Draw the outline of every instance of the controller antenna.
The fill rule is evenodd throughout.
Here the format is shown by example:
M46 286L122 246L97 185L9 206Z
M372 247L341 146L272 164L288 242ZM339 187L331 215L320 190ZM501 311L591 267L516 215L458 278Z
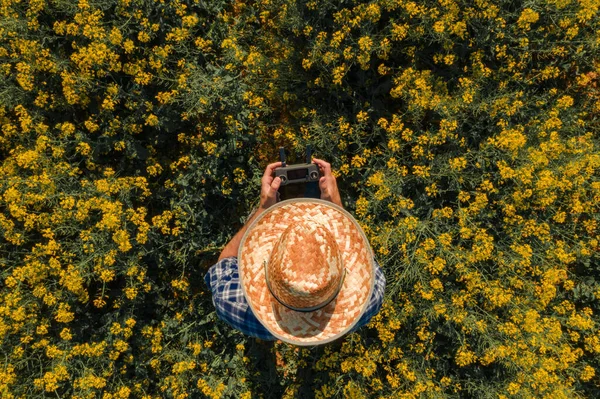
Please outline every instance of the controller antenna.
M306 163L309 164L311 163L312 147L309 143L306 148Z
M279 150L280 160L282 163L282 167L286 167L286 160L284 147L279 147Z

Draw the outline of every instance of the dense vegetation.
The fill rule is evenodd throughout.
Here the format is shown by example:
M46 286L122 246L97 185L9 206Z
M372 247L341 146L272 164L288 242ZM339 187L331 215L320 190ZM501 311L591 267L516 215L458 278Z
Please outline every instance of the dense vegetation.
M600 335L600 233L600 91L600 25L598 0L511 1L507 0L342 0L338 2L290 0L119 0L4 0L0 1L0 393L3 398L60 397L84 398L307 397L387 397L546 398L600 397ZM385 306L367 327L332 344L316 348L297 348L278 342L271 346L246 337L218 320L202 276L258 201L260 177L267 163L276 161L278 145L301 157L306 144L315 146L315 156L332 162L345 205L364 227L388 280Z

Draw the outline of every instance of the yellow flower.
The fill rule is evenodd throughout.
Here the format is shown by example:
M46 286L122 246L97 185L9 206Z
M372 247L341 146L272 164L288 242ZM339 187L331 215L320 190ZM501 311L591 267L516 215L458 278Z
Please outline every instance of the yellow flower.
M124 289L125 296L129 299L132 300L136 298L138 293L138 290L134 287L128 287Z
M66 366L61 364L57 366L51 371L44 374L43 378L41 378L34 380L34 385L40 388L44 388L47 392L51 392L55 391L59 387L58 383L69 379L69 375Z
M197 386L202 392L205 396L211 396L212 392L212 390L211 388L204 379L200 378L197 382Z
M395 152L401 149L399 142L395 139L390 139L388 142L388 147L391 151Z
M237 167L239 168L235 168L233 172L234 174L234 182L237 184L242 184L247 178L246 174L244 169Z
M135 48L135 46L132 40L129 39L124 42L123 47L126 53L128 54L132 53Z
M64 303L60 303L58 312L57 313L55 317L55 320L61 323L67 323L71 322L74 318L74 313L70 312L70 307L69 305Z
M372 39L368 36L363 36L358 40L358 44L360 49L365 52L369 52L371 49L373 45L373 43Z
M147 32L143 31L140 31L138 34L137 38L139 42L145 43L150 41L150 36Z
M557 107L565 109L571 107L574 103L573 97L566 95L564 96L563 96L557 100Z
M517 25L521 28L528 30L530 26L530 24L537 22L539 18L539 13L538 13L530 8L525 8L522 12L517 22Z
M158 118L157 116L153 114L149 114L146 118L145 125L150 126L157 126L159 122Z
M37 151L29 150L16 155L16 161L19 166L26 169L34 169L38 164L40 160L40 155Z
M442 283L439 279L436 278L430 282L430 286L433 290L442 291L444 290L444 287Z
M111 43L111 44L115 45L115 46L120 44L121 42L123 37L120 31L117 27L113 27L109 35L109 39Z
M423 178L429 177L429 173L432 167L428 166L422 166L416 165L414 166L413 167L413 174L416 176Z
M64 352L54 345L50 345L46 347L46 356L49 358L56 358L62 356Z
M430 196L434 196L439 193L438 192L438 191L436 183L432 183L432 184L426 187L425 190L426 191L426 195Z
M369 118L368 113L364 111L360 111L357 115L357 121L360 123L366 122Z
M361 196L356 202L356 213L358 217L364 217L367 213L368 211L369 201L365 198Z
M587 364L581 372L580 377L580 379L583 381L588 381L595 376L595 369L592 367L588 365Z
M17 81L22 88L26 91L30 91L34 89L34 75L32 74L31 67L28 63L19 62L16 66L17 72L18 72L16 77Z
M467 347L461 347L457 352L455 357L455 361L456 363L459 367L463 367L473 363L476 361L476 357L474 353L466 348Z
M62 339L68 341L72 339L72 335L69 328L63 328L63 329L60 333L61 340Z
M452 169L457 171L461 171L462 170L466 167L467 163L466 159L464 157L461 157L457 158L453 158L449 160L449 163Z
M400 25L393 23L392 26L392 40L399 41L405 38L406 37L409 30L409 26L408 24L404 24Z
M115 393L115 398L124 399L130 398L129 397L131 393L131 389L129 387L125 387L123 386L116 392Z
M347 71L347 68L345 64L341 64L343 65L333 68L333 83L336 85L341 85L343 77L344 77Z
M351 165L354 167L359 168L365 165L366 163L366 159L358 155L356 155L352 158L351 163Z
M91 153L91 149L90 145L84 142L81 142L77 145L76 150L77 152L85 156L89 155Z
M192 361L183 361L177 363L173 365L172 370L173 374L180 374L185 372L186 371L193 370L195 367L195 363Z

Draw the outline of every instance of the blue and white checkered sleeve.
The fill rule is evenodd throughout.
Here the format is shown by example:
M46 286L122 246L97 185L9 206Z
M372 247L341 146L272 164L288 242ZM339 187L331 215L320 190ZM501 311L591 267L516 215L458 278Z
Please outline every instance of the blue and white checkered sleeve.
M386 280L385 276L376 260L375 261L375 266L376 271L375 276L375 282L373 291L366 310L365 311L355 326L351 330L350 332L354 332L369 322L371 318L379 312L383 302L386 284Z
M247 335L259 338L265 340L275 340L275 338L258 320L253 313L244 296L239 279L238 265L236 257L230 257L221 260L210 268L204 278L205 282L212 292L213 303L219 318L238 330Z

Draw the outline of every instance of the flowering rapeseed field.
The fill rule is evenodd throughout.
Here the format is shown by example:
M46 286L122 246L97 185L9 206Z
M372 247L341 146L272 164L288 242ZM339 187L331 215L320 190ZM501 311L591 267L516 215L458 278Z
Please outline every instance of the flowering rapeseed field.
M0 0L0 397L5 398L62 397L79 398L315 397L320 398L596 398L600 396L600 123L600 1L416 0L329 1L305 0ZM308 143L335 168L344 203L364 227L388 279L385 306L367 327L332 344L316 348L295 348L278 342L270 349L219 322L201 277L256 203L264 165L277 159L278 145L299 154Z

